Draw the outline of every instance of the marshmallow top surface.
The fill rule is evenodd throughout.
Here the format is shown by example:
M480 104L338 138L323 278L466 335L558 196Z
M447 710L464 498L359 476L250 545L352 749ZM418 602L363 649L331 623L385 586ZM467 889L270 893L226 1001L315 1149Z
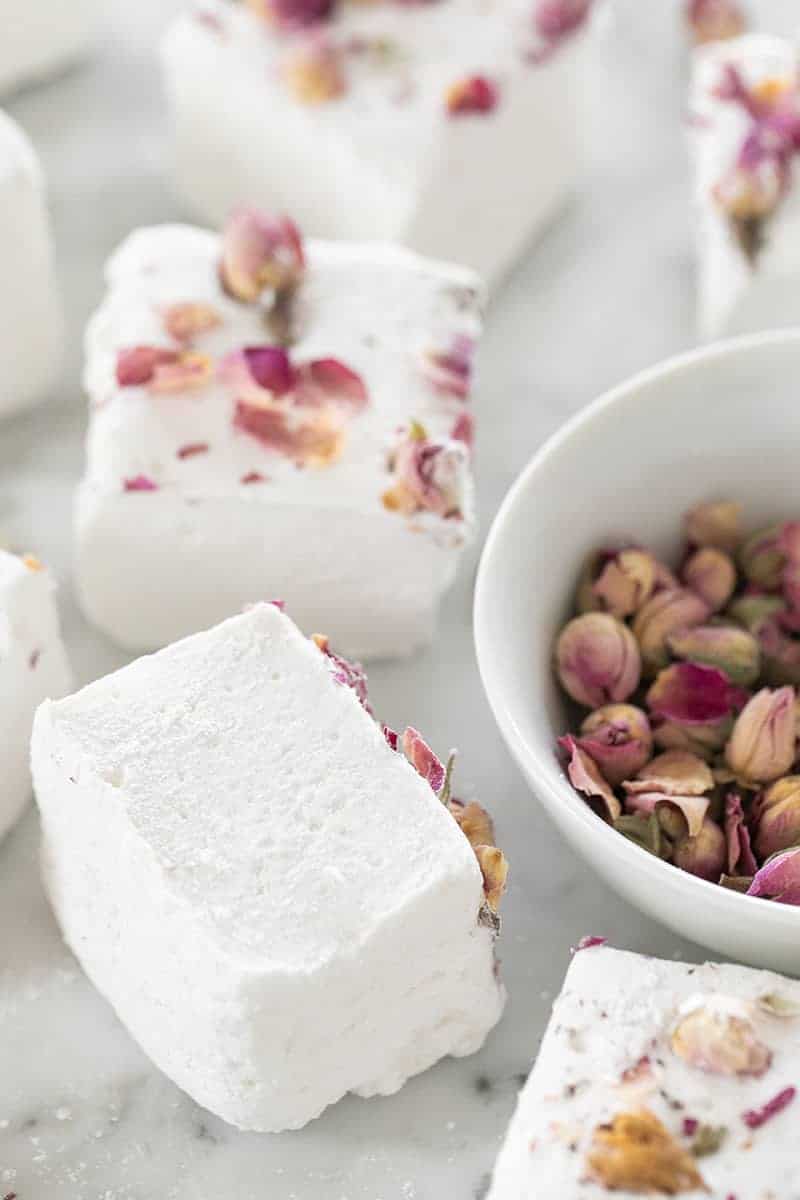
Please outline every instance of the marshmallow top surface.
M118 350L138 345L178 346L165 331L163 313L166 306L190 301L212 305L221 317L221 326L198 338L193 348L219 362L229 351L271 343L260 306L240 304L226 295L218 279L219 236L192 226L163 226L135 231L112 257L107 273L110 292L88 328L86 385L93 404L88 446L87 482L98 488L118 494L126 479L144 474L166 494L200 498L237 494L253 502L320 505L382 512L382 493L392 484L387 460L401 427L419 421L432 439L449 439L465 402L441 393L425 378L422 356L460 334L475 338L480 330L481 288L473 272L431 262L399 247L312 242L306 245L308 265L294 305L298 336L290 351L293 364L332 356L360 375L368 392L368 405L347 422L343 451L334 463L304 469L234 426L235 396L230 386L216 379L201 388L173 394L154 394L145 387L118 387L115 372ZM242 484L253 472L266 477L262 487ZM204 452L181 457L181 452L200 443ZM441 526L441 519L426 512L423 521Z
M367 138L380 131L385 139L381 158L395 163L399 179L406 152L436 138L431 116L438 113L446 121L445 94L448 87L468 75L483 74L504 79L521 70L535 70L525 55L536 46L531 0L443 0L423 4L375 3L341 5L321 26L334 45L353 48L346 54L347 88L342 96L312 109L295 101L281 77L281 64L306 34L274 28L245 6L225 0L203 0L178 20L167 40L167 54L179 43L189 52L217 55L221 69L242 70L259 78L265 91L285 97L287 105L308 109L313 119L334 127L343 121Z
M266 964L308 971L342 953L353 953L385 921L430 890L474 880L476 921L483 896L481 875L469 843L430 787L401 755L390 748L378 726L350 689L332 678L330 660L273 605L263 604L216 627L138 661L49 707L45 714L72 776L97 775L108 784L109 802L122 805L134 835L146 842L164 872L176 903L189 905L223 953L260 967Z
M769 1015L762 998L800 1012L800 983L775 974L729 964L693 965L664 961L600 946L575 953L536 1062L525 1088L498 1163L490 1200L567 1196L597 1200L610 1194L602 1184L587 1181L587 1156L595 1128L623 1113L646 1108L687 1151L698 1130L683 1121L726 1130L718 1151L696 1158L696 1166L714 1196L757 1200L794 1195L800 1183L797 1149L787 1134L797 1123L800 1097L757 1129L750 1129L742 1114L760 1109L781 1092L800 1083L800 1017ZM763 1073L733 1075L710 1071L689 1063L671 1048L672 1035L680 1019L701 1009L724 1020L727 1015L752 1021L755 1037L772 1052L772 1061ZM645 1192L621 1188L612 1192L622 1200L631 1200Z

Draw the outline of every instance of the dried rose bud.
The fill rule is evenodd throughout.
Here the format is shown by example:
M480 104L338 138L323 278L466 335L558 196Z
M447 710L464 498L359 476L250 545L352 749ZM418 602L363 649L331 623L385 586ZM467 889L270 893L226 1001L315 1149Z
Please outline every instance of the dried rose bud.
M296 287L303 275L305 260L301 236L293 222L285 216L276 217L254 208L240 207L233 212L223 231L220 270L221 283L227 293L234 298L245 303L256 303L267 288L281 293Z
M785 602L780 596L769 595L759 591L752 591L744 594L733 601L728 610L728 615L739 623L756 636L759 628L765 620L784 612L786 608Z
M763 1075L773 1061L771 1051L759 1038L753 1021L751 1005L741 999L718 994L701 994L690 998L684 1005L671 1034L671 1047L674 1053L689 1066L708 1073L734 1077Z
M447 113L451 116L459 116L479 114L487 115L495 110L499 102L500 96L498 85L493 81L482 75L474 75L466 77L451 85L447 90L445 99Z
M582 793L590 800L602 805L604 817L613 822L620 818L622 810L620 803L596 762L578 745L573 737L567 735L558 739L558 745L568 754L567 773L574 788Z
M698 504L688 511L684 519L685 530L690 545L695 548L712 547L720 549L730 554L735 551L741 538L740 523L741 505L733 502L723 501Z
M753 816L756 831L755 846L759 858L763 860L792 846L800 844L800 775L790 775L776 781L762 793L754 805Z
M283 79L291 95L300 103L310 106L317 106L328 103L344 94L347 89L347 80L345 72L345 57L343 49L328 36L321 34L309 34L287 54L282 66Z
M733 731L725 749L725 758L728 765L738 778L748 782L770 782L789 772L795 759L795 693L792 687L785 687L773 691L765 687L750 700L736 719Z
M556 665L561 684L570 696L579 703L594 709L609 703L625 701L635 690L640 681L641 665L639 650L631 632L624 624L608 614L600 613L587 613L570 621L561 632L556 645Z
M657 591L637 613L632 628L640 648L645 674L654 675L668 663L667 637L676 632L704 623L710 615L709 607L698 595L687 589L680 588Z
M727 871L729 875L742 875L753 876L757 869L757 864L753 855L749 833L745 820L741 797L736 793L728 793L725 802L725 832L728 850Z
M739 557L741 566L750 583L768 591L778 589L781 584L782 574L786 559L782 546L783 523L777 523L752 535L742 546Z
M725 836L721 828L711 818L706 818L697 836L687 835L676 843L673 850L672 862L679 868L708 881L717 882L724 869L727 855L727 846Z
M694 1158L649 1110L643 1109L617 1114L610 1123L598 1125L594 1130L585 1165L585 1178L610 1192L622 1191L639 1195L674 1195L709 1191L698 1169Z
M245 0L248 7L261 19L282 29L294 29L316 24L327 19L332 15L335 5L335 0Z
M648 718L642 710L634 706L625 704L604 705L589 715L581 725L581 736L576 739L577 743L597 764L606 780L614 787L625 779L635 774L649 759L652 753L653 740Z
M772 857L760 868L746 894L800 907L800 847L794 847Z
M714 777L706 762L701 758L687 751L673 750L658 755L639 771L635 779L628 779L623 782L627 793L659 792L684 796L702 796L714 788Z
M473 848L493 845L495 840L494 826L491 816L481 805L474 801L467 804L452 797L448 804L448 809Z
M749 687L757 680L761 667L761 655L758 643L754 636L746 630L730 625L700 625L674 634L667 639L668 650L676 658L715 668L725 673L731 683L739 687Z
M623 550L607 560L591 589L599 602L599 608L620 619L630 616L637 612L653 593L656 583L656 563L652 555L645 551L633 548Z
M654 718L652 725L655 743L663 750L679 750L689 752L708 761L714 758L727 742L733 727L733 716L728 716L719 721L701 725L685 725Z
M508 863L502 851L492 846L479 846L474 849L483 875L485 900L490 910L496 914L507 885L508 869Z
M732 560L725 552L713 547L706 547L698 550L687 559L682 570L682 578L687 587L698 594L708 605L712 612L718 612L727 605L734 591L736 583L736 569Z
M701 44L734 38L744 33L747 27L746 19L738 0L688 0L686 16L695 43Z
M434 441L428 438L426 430L413 421L410 428L402 434L390 457L389 466L395 482L382 496L382 503L387 510L409 516L422 512L429 512L443 519L458 519L463 517L469 467L469 453L463 443L455 441Z
M195 338L211 331L221 324L222 319L217 309L208 304L195 302L184 302L170 305L163 310L162 317L166 332L177 341L187 344L192 342Z
M717 668L693 662L680 662L661 670L647 693L646 702L652 715L681 726L702 726L713 725L730 715L733 710L742 706L748 695L732 686L727 676Z

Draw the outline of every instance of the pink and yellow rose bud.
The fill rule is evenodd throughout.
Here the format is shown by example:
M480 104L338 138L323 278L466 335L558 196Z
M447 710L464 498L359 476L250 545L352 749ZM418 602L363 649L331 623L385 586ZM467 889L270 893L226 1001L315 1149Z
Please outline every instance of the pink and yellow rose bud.
M576 739L577 743L597 764L606 780L613 786L634 775L647 763L652 754L653 740L649 722L645 713L635 706L624 704L611 704L599 708L585 719L581 727L581 736Z
M743 9L737 0L688 0L686 12L688 25L694 41L699 45L738 37L746 31L747 23Z
M725 758L728 765L738 778L748 783L769 783L789 773L796 757L795 708L795 692L790 686L774 690L764 688L753 696L736 719L732 733L725 749Z
M742 546L739 556L740 565L750 583L767 591L774 591L780 587L786 558L782 543L784 524L781 522L756 532Z
M770 899L780 903L796 906L800 906L800 847L794 847L772 857L759 869L746 895Z
M641 657L635 638L627 626L607 613L587 613L570 621L562 631L556 644L556 664L559 678L565 690L578 703L594 709L610 703L623 702L637 689L641 673Z
M732 625L700 625L674 634L667 639L668 650L675 658L715 668L723 672L735 686L748 687L755 683L761 670L761 652L756 638L748 631Z
M305 258L301 236L296 226L288 217L271 215L250 207L240 207L233 212L223 232L220 268L220 279L227 294L244 303L256 303L267 288L279 293L293 289L300 282L305 268Z
M698 550L688 558L683 567L682 574L683 582L704 600L712 612L719 612L728 604L736 585L736 569L732 559L722 550L712 547L706 547Z
M727 853L726 838L721 828L711 819L706 817L699 832L696 836L687 835L678 841L673 848L672 862L679 868L708 881L717 882L725 869Z
M632 548L623 550L607 560L591 589L599 602L598 607L616 617L623 619L636 613L653 593L656 585L656 561L647 551Z
M691 547L695 548L708 547L716 548L731 554L735 551L741 539L740 519L741 515L741 505L730 501L721 501L698 504L688 511L684 519L685 532Z
M800 843L800 775L791 775L778 780L769 786L760 796L754 805L753 816L755 824L755 847L758 857L762 860Z
M715 993L695 996L684 1005L672 1031L671 1050L690 1067L707 1073L733 1077L761 1077L771 1065L772 1054L769 1048L758 1036L750 1005L739 998Z
M645 675L654 675L669 662L667 639L676 632L704 623L710 615L710 609L702 598L688 589L679 588L659 590L645 603L635 616L632 628L639 645Z

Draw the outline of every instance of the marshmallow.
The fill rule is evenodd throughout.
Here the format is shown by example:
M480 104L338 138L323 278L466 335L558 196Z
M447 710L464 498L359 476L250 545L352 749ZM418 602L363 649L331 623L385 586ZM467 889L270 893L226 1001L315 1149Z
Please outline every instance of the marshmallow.
M574 956L532 1072L524 1088L498 1160L487 1200L600 1200L612 1194L619 1200L633 1200L644 1195L706 1195L758 1200L798 1195L800 1187L800 1159L794 1138L800 1103L795 1093L800 1067L800 984L772 973L726 964L691 965L664 961L593 945Z
M61 640L51 577L33 556L22 558L0 550L0 739L3 751L0 797L0 838L13 825L30 798L29 744L34 713L41 701L48 697L62 697L70 688L70 674Z
M582 157L579 136L590 41L585 34L591 0L439 0L433 4L343 4L336 9L317 0L255 0L247 6L226 0L198 0L168 30L161 52L175 130L176 185L196 213L218 226L235 203L248 202L291 212L313 237L398 241L421 253L467 264L494 283L506 272L573 189ZM328 9L326 19L312 28L297 27L310 7ZM272 10L285 10L285 19L269 20Z
M439 598L450 583L474 526L468 394L470 359L480 328L480 287L471 272L428 262L396 247L311 243L305 253L292 223L248 211L237 214L224 239L193 227L167 226L134 232L112 259L108 272L109 294L88 329L86 385L92 404L87 467L77 506L77 579L84 609L90 619L125 647L150 650L215 623L253 601L281 597L306 633L324 627L343 652L356 657L403 656L431 640ZM260 283L246 274L252 236L276 235L274 270L283 254L297 257L290 288L271 292L272 309L256 302ZM289 322L295 334L287 353L273 345ZM154 353L178 361L147 365Z
M796 48L788 41L755 33L694 51L690 109L690 139L694 178L694 201L698 266L698 327L702 338L796 324L800 321L800 194L792 162L800 136L800 102Z
M6 92L24 83L41 79L57 71L86 52L93 38L101 0L71 0L67 3L50 0L0 0L0 92Z
M53 382L59 364L62 341L62 316L57 291L50 228L41 169L33 147L19 126L0 111L0 260L2 267L0 278L0 354L3 364L3 379L0 388L0 415L7 415L29 407L41 400Z
M365 679L357 667L331 654L325 639L307 640L277 607L263 603L215 628L134 663L61 702L43 704L36 717L32 755L36 792L43 818L43 875L62 930L85 970L156 1064L200 1103L238 1127L268 1131L299 1128L348 1091L365 1096L391 1093L443 1056L476 1052L501 1014L505 994L495 975L493 939L504 864L499 850L471 846L470 810L446 802L444 768L414 731L405 731L402 754L366 709Z

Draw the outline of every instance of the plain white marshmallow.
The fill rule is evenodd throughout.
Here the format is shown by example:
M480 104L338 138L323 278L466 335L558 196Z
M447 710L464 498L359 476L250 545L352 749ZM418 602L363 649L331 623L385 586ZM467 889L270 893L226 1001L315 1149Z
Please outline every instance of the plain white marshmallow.
M293 361L333 355L362 376L370 399L366 409L349 423L344 448L336 462L304 469L236 427L232 400L221 381L184 394L155 395L143 387L119 387L115 372L119 349L143 344L170 345L163 323L164 307L183 301L209 303L220 316L220 325L196 344L219 363L228 352L268 341L262 309L230 300L218 281L219 237L189 226L165 226L134 232L112 259L108 272L109 294L88 329L86 384L91 403L87 466L77 505L76 577L87 617L128 649L154 649L236 613L247 603L279 597L308 634L324 628L342 653L361 658L405 656L431 640L440 598L451 582L474 527L472 476L466 451L449 437L466 404L431 385L424 373L425 352L461 334L475 340L480 330L481 288L472 272L428 262L398 247L309 243L305 278L296 297L299 337L291 351ZM386 465L399 428L414 420L449 445L463 478L462 519L445 519L427 511L410 517L387 510L381 499L392 481ZM124 490L140 476L158 485L155 491Z
M52 578L36 559L0 551L0 740L2 744L2 783L0 787L0 838L14 824L31 796L29 757L30 736L35 710L44 699L62 697L70 688L70 673L61 639Z
M9 415L40 402L53 384L60 364L63 341L63 319L56 280L51 231L42 170L32 144L19 126L4 113L0 111L0 261L3 265L0 277L0 357L3 363L3 374L0 383L0 416Z
M596 945L575 953L534 1066L522 1092L497 1164L487 1200L605 1200L611 1189L618 1200L632 1200L646 1193L735 1196L750 1200L795 1196L800 1188L800 1166L795 1137L798 1101L785 1092L796 1085L800 1060L800 983L775 974L729 964L694 965L664 961ZM707 1187L688 1187L684 1175L668 1189L663 1173L671 1155L661 1154L661 1176L640 1177L638 1187L605 1187L589 1163L598 1129L624 1114L644 1111L659 1121L674 1147L689 1156L695 1139L719 1131L719 1149L692 1160ZM752 1131L743 1117L782 1095L789 1105ZM680 1023L691 1015L694 1029L681 1036ZM752 1052L752 1071L745 1070L747 1046ZM742 1070L723 1069L727 1038L727 1060ZM640 1144L638 1162L645 1162ZM692 1062L692 1042L698 1055Z
M200 1103L238 1127L270 1131L300 1127L346 1093L388 1094L444 1056L476 1052L501 1014L505 994L495 975L492 932L478 921L484 899L482 874L467 838L428 784L388 742L353 690L335 679L335 663L274 606L266 604L133 664L63 701L41 706L32 739L35 786L43 824L45 881L63 932L88 974L156 1064Z
M494 285L571 193L581 167L583 115L591 87L591 39L583 29L548 54L535 44L532 0L445 0L425 5L343 4L329 25L334 41L356 49L349 55L347 92L328 103L307 106L290 95L280 73L283 56L292 52L293 38L272 30L246 6L225 0L204 0L191 6L168 30L161 50L175 133L175 181L181 194L200 217L219 225L236 203L245 202L291 212L311 237L398 241L421 253L469 265ZM477 73L499 87L499 101L493 112L453 115L446 110L447 90Z

